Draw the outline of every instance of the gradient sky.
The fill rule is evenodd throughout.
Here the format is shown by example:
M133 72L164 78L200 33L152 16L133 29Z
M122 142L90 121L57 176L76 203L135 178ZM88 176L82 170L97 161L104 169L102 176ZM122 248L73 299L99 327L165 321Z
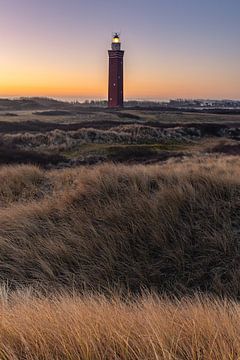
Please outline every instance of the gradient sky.
M34 95L103 98L107 98L107 78L108 64L107 51L110 47L112 31L120 31L125 55L125 92L127 98L154 99L164 99L180 97L197 98L227 98L240 99L240 0L86 0L0 0L0 96L30 96Z

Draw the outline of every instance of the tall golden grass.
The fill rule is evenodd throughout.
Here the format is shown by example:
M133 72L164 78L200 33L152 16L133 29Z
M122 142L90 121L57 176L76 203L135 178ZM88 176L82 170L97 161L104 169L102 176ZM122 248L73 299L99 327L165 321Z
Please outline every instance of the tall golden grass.
M0 358L6 360L47 360L51 359L72 360L110 360L114 359L123 360L197 360L201 359L212 360L227 360L240 359L240 307L237 303L198 297L177 301L161 300L155 295L144 296L131 302L115 297L108 299L103 296L89 296L81 297L74 295L60 295L49 298L34 297L26 293L12 295L9 299L3 296L0 305L1 316L0 325Z
M2 202L6 204L0 209L0 280L13 288L20 286L40 286L45 289L62 288L82 290L90 289L96 291L110 289L122 289L136 293L141 292L142 288L162 293L187 294L199 290L220 295L227 295L238 298L240 294L239 226L240 214L240 159L232 157L198 157L178 163L171 162L161 166L136 166L130 167L110 164L97 167L45 172L34 167L5 167L0 169L0 191Z
M152 166L127 166L108 164L90 168L44 171L34 166L0 167L0 283L0 360L139 360L220 360L236 360L240 358L240 306L238 301L240 294L240 159L236 157L204 156Z

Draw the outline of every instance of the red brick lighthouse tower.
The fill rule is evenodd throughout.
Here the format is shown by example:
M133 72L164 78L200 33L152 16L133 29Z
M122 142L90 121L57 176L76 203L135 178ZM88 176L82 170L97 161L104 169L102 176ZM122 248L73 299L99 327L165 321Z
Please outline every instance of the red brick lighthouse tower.
M109 56L109 79L108 102L108 108L116 108L123 107L123 62L124 52L121 48L121 43L120 38L118 33L115 34L112 40L112 50L108 50Z

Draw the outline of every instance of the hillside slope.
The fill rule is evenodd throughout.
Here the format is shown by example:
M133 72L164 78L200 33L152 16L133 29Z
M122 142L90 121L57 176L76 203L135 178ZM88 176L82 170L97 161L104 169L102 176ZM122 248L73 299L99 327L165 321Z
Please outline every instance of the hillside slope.
M213 157L194 158L178 163L173 161L161 166L139 166L105 165L89 168L82 167L71 170L44 171L31 166L1 167L0 172L0 282L6 282L13 288L23 285L40 286L50 290L64 287L68 289L74 288L81 291L85 289L102 290L117 288L138 292L143 288L151 289L160 293L189 293L198 290L236 297L240 297L240 160L235 157L218 158Z

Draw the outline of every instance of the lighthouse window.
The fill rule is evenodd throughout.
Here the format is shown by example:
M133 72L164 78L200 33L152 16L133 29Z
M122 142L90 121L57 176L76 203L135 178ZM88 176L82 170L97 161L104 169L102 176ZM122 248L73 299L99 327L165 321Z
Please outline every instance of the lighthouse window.
M120 41L119 37L114 37L113 39L113 43L120 43Z

